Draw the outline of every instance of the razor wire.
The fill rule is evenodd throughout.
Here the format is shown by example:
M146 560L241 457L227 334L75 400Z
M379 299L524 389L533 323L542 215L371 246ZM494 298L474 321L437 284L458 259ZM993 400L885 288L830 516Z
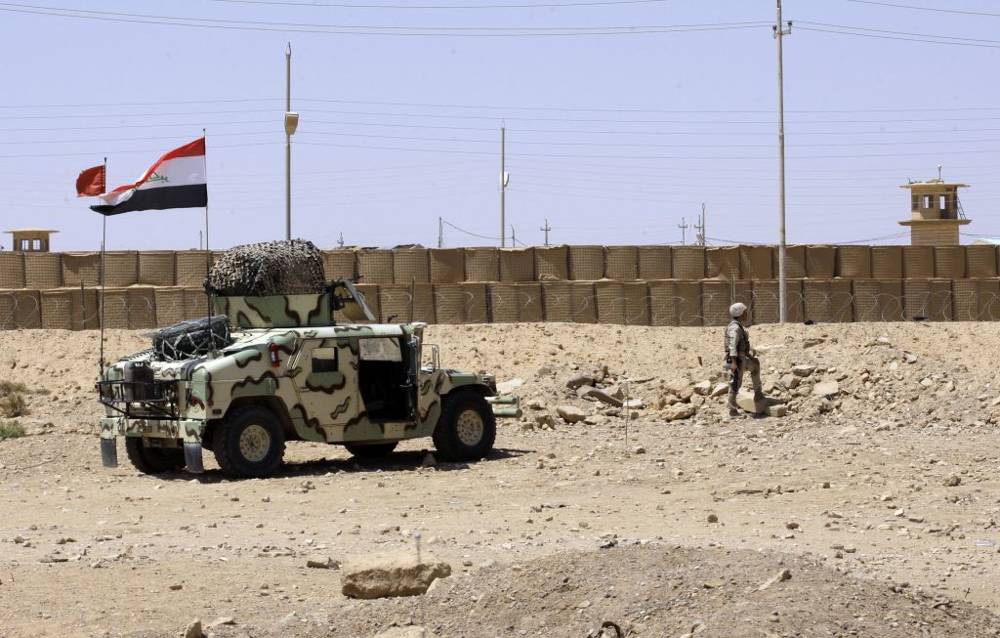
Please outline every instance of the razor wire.
M477 323L557 322L591 324L694 327L723 325L729 321L728 306L737 301L748 304L752 321L757 324L778 323L778 299L777 289L731 289L686 295L667 289L658 294L648 287L630 294L600 295L592 282L560 281L558 290L541 283L418 284L413 287L383 287L372 283L364 292L377 319L382 322ZM933 289L927 280L914 280L917 289L896 294L875 289L864 290L866 281L877 285L877 280L855 280L851 290L789 290L788 297L790 323L825 323L919 321L1000 321L1000 279L978 280L997 283L996 290L956 289L954 285L977 280L954 280L948 289ZM31 329L99 329L101 299L97 289L60 290L58 295L27 289L0 291L0 330ZM105 329L153 330L206 316L205 292L199 289L169 289L170 294L156 294L157 288L146 288L142 294L104 295ZM645 282L613 282L641 287ZM337 312L332 319L340 322L344 317ZM679 282L698 286L700 282Z

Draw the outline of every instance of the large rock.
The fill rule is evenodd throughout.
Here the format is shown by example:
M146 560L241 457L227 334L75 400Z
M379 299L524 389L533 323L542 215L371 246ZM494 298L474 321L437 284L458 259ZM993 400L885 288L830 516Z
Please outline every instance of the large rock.
M754 398L753 392L749 391L742 391L737 395L736 402L739 408L747 412L758 414L762 408Z
M556 410L558 416L568 423L573 424L584 420L587 415L583 410L574 406L563 405L557 407Z
M204 638L204 634L201 621L198 619L194 619L186 628L184 634L184 638Z
M816 367L812 365L796 365L791 370L793 375L800 377L809 377L815 371Z
M697 383L692 386L693 392L698 395L703 396L709 395L712 389L712 385L711 381L707 380L702 381Z
M369 599L420 595L425 593L435 579L447 577L451 574L451 566L426 555L419 563L413 553L393 553L373 554L352 559L344 565L342 579L342 593L349 598Z
M593 375L585 374L577 374L567 380L566 385L569 389L577 389L586 386L592 386L596 383Z
M579 390L586 390L581 396L584 398L594 399L602 403L615 407L622 407L624 402L620 399L613 396L604 390L592 387L582 388Z
M818 383L814 386L812 392L813 396L828 397L834 397L840 394L839 383L835 380L826 380Z
M729 388L729 384L724 382L720 382L715 385L712 389L710 396L713 397L719 397L727 395Z
M690 403L677 403L666 408L663 412L663 418L667 421L674 421L693 417L697 410L696 406Z

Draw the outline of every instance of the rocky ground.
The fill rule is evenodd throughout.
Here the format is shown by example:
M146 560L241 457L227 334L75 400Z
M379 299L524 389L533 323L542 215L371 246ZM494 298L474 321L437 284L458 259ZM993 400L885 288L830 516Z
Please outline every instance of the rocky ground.
M96 333L49 331L0 332L0 380L25 383L29 414L17 419L29 435L0 442L0 636L178 636L197 617L214 636L372 636L395 625L422 624L439 636L593 636L605 620L636 636L1000 636L998 458L1000 389L996 388L995 323L755 326L750 335L761 356L773 417L728 419L719 391L722 329L541 325L431 327L429 337L450 367L490 370L525 403L525 419L501 423L495 455L477 464L423 466L428 441L411 441L385 462L357 464L341 448L291 443L285 470L272 480L227 481L206 454L206 475L142 476L126 465L110 471L100 467L93 392L98 346ZM387 550L414 553L419 549L452 565L452 575L435 583L426 597L355 601L342 596L340 561ZM110 332L106 350L114 356L148 347L141 333Z

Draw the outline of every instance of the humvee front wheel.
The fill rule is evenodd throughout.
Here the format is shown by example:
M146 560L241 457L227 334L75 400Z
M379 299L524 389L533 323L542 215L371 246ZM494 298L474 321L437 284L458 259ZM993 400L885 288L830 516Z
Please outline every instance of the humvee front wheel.
M141 472L147 474L153 474L181 470L185 465L184 453L182 448L147 447L141 437L125 437L125 445L127 456L134 467Z
M489 453L494 444L496 432L496 421L490 405L482 396L471 392L460 392L445 398L442 412L433 435L433 440L440 457L447 461L467 461L481 459Z
M250 478L264 477L273 474L281 464L285 447L285 441L282 428L272 412L260 407L250 406L236 409L219 424L213 436L213 449L217 462L225 473L234 476Z
M372 459L384 457L394 451L399 442L389 442L391 443L373 444L364 445L360 444L345 444L346 450L353 456L362 459Z

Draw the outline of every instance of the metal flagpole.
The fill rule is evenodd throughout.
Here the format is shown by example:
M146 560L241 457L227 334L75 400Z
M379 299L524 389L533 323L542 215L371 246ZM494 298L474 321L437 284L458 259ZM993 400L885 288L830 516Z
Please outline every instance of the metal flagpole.
M99 317L100 331L100 344L99 367L100 377L103 378L105 365L104 351L105 307L105 282L106 284L105 269L106 233L106 227L107 215L102 213L102 235L101 248L100 281L101 288ZM105 156L104 161L104 177L105 185L103 190L107 191L107 159Z
M211 335L211 348L214 353L215 347L215 341L214 334L212 334L211 319L213 312L213 296L208 277L211 271L212 265L212 254L209 245L209 213L207 191L207 136L206 129L203 127L203 138L205 141L205 170L206 194L205 217L205 246L207 261L207 273L205 285L206 289L208 330Z

